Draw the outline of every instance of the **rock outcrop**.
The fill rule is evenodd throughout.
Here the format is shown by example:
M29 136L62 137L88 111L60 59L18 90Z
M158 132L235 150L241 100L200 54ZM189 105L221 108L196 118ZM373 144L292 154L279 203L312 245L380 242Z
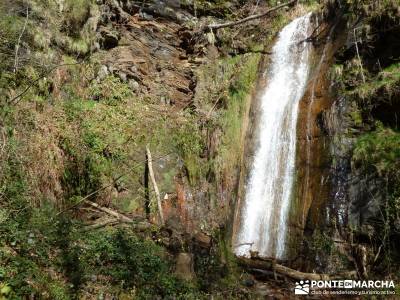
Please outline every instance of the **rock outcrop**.
M158 99L159 104L172 105L179 109L183 108L189 105L193 97L193 91L196 85L196 80L185 49L181 47L183 40L180 34L184 28L181 24L182 19L186 20L192 16L185 12L186 19L180 16L179 3L172 1L153 1L144 4L144 8L129 1L124 1L121 5L116 1L107 2L101 6L102 20L97 30L98 31L100 48L109 51L101 52L103 64L108 73L118 76L122 81L127 82L138 97L145 97L150 94L152 99Z

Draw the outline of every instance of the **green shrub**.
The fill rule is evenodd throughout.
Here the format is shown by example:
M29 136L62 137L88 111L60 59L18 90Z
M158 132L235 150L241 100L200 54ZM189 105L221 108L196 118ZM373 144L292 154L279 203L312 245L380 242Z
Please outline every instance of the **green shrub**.
M190 180L194 182L205 176L208 170L208 166L206 162L201 159L202 154L205 148L204 141L195 118L191 118L189 117L186 123L180 127L175 129L172 133L172 140L173 146L176 150L178 154L183 160L186 167L189 173Z
M51 299L69 299L78 298L81 293L93 284L99 284L104 286L113 287L110 291L116 295L123 291L134 291L135 299L154 299L157 295L163 299L170 298L177 298L188 299L193 295L199 295L192 299L199 299L200 295L196 292L195 287L176 278L172 272L172 263L164 249L151 240L140 238L128 227L121 229L106 229L82 233L82 228L80 224L69 216L58 216L55 210L50 205L39 209L27 209L20 217L16 214L5 222L0 222L0 229L3 238L0 242L0 284L9 287L11 297L22 298L32 294Z
M58 221L54 222L54 209L49 206L41 209L33 209L27 205L21 210L13 210L10 217L6 222L0 223L0 230L2 233L2 239L0 242L0 259L1 281L11 288L10 299L19 299L32 294L54 299L69 299L68 294L68 289L62 279L55 279L49 270L56 270L58 265L57 250L54 241Z
M388 95L388 99L393 94L400 91L400 64L398 63L390 66L381 71L375 76L367 80L367 82L359 84L357 87L349 92L350 95L355 95L362 99L371 101L376 95L378 91L382 91Z
M96 101L103 101L110 105L116 105L120 103L128 100L128 98L134 96L128 85L122 82L114 76L110 75L104 79L100 82L94 81L92 85L90 86L89 90L89 94L92 99Z
M69 35L74 37L78 37L81 29L84 24L89 16L90 10L91 0L66 0L65 3L65 8L63 13L64 21L64 27L68 34Z
M83 56L89 53L90 49L90 45L89 42L81 38L77 38L73 39L74 38L68 38L70 39L66 39L66 51L72 54L78 54L79 56Z
M218 155L215 161L215 168L218 173L226 172L232 174L235 167L240 160L241 152L242 134L243 124L247 106L248 105L252 89L256 81L258 68L258 63L261 56L258 54L251 54L253 55L248 55L238 61L234 61L233 68L237 74L229 85L226 98L226 109L222 110L218 123L223 132L221 143ZM240 68L240 72L237 72L237 68Z
M367 133L366 133L357 138L356 146L353 153L353 161L362 165L368 168L372 168L376 170L380 176L396 178L400 178L400 134L392 129L382 127L384 126L378 124L377 130Z
M381 204L384 230L386 233L391 232L396 232L396 224L399 220L400 198L400 133L392 129L384 127L379 123L376 130L362 135L358 138L354 149L352 159L355 166L360 168L366 174L371 174L379 178L385 182L386 188L382 188L381 194L384 196L385 202ZM389 235L385 234L383 237L383 242L387 242ZM385 257L390 261L390 256Z
M68 143L68 140L64 140L63 144L63 148L69 156L68 162L66 162L63 180L63 184L67 192L65 197L69 198L75 196L84 196L100 188L103 182L102 178L105 176L110 175L111 163L103 154L104 144L102 140L92 132L88 131L83 134L82 140L83 144Z
M83 240L86 246L81 253L80 260L86 262L90 267L90 272L101 274L109 277L112 282L126 290L134 288L138 290L137 297L149 299L158 295L165 298L193 292L191 287L175 278L171 271L172 266L167 257L164 249L156 244L152 241L139 238L131 234L129 230L115 230L117 231L105 232L107 231L89 233Z

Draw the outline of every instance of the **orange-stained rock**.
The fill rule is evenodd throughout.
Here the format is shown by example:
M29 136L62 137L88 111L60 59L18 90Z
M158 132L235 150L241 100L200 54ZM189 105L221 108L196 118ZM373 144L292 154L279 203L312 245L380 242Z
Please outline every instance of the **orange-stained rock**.
M329 42L316 49L313 61L314 67L311 73L310 80L304 95L299 104L299 111L297 129L296 178L288 226L290 239L289 256L296 256L304 235L305 230L313 230L324 222L326 205L328 200L330 189L329 173L330 171L330 138L324 128L322 119L322 115L331 108L334 100L331 96L330 86L329 71L332 61L333 55L342 42L341 40L334 40L333 42Z

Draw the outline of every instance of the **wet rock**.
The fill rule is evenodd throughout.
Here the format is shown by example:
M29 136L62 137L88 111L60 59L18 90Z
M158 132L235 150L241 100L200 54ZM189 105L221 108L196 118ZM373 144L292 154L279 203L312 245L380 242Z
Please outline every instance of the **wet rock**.
M192 280L195 276L194 272L193 261L193 255L189 253L179 253L176 260L176 267L175 274L180 278L184 280Z
M367 176L363 177L359 176L355 176L349 185L349 197L350 203L349 220L349 224L356 227L360 227L365 224L373 218L378 216L380 208L380 206L383 202L383 194L384 186L381 180L372 176Z

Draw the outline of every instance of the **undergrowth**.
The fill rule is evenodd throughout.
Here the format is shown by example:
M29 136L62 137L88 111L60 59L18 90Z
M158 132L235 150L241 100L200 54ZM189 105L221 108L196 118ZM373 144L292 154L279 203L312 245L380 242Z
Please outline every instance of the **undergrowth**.
M163 299L171 297L184 299L191 297L195 298L196 291L194 287L176 278L171 271L172 265L164 249L156 244L151 240L136 236L134 232L127 227L122 229L107 229L89 232L82 234L83 227L77 221L73 221L69 217L57 216L52 208L40 209L13 212L8 211L12 220L0 222L0 228L3 238L0 244L0 281L3 287L7 287L6 291L0 290L6 295L6 299L24 298L32 294L44 299L72 299L81 297L92 293L117 296L128 291L134 299L153 299L158 296Z

